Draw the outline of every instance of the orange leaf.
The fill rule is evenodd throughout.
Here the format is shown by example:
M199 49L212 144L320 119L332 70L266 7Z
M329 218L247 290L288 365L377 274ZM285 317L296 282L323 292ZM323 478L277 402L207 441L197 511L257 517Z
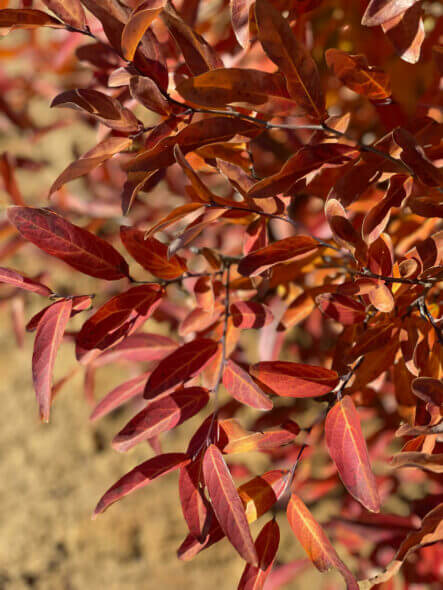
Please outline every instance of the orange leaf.
M121 45L123 57L130 62L133 58L138 45L146 31L161 11L165 0L146 0L138 3L137 4L124 27L122 34Z
M144 268L156 276L162 279L169 280L179 277L186 271L186 265L184 260L177 256L168 257L168 246L151 237L145 239L145 233L132 227L121 226L120 231L120 237L126 249L133 258Z
M259 105L268 101L270 97L289 98L283 76L279 74L274 74L258 70L237 68L229 68L209 71L194 77L183 80L176 89L187 102L210 107L223 107L228 104L242 102Z
M287 22L278 10L266 0L257 0L255 8L256 19L258 30L258 37L265 51L271 60L278 66L285 76L289 94L306 114L315 119L322 120L327 117L323 93L321 87L320 79L315 62L307 51L297 40Z
M271 389L278 395L285 397L316 397L328 393L338 384L339 378L336 372L319 366L313 366L291 362L277 361L265 361L252 366L250 370L251 375Z
M372 100L384 100L391 96L390 80L388 75L381 69L369 66L365 55L351 55L337 49L328 49L325 54L327 63L337 77L347 86L353 91L366 97Z
M319 244L313 237L299 235L277 241L263 248L253 251L240 261L238 268L238 272L244 276L255 276L263 272L275 264L292 260L308 255L320 248Z
M289 523L295 535L303 547L310 559L320 572L325 572L332 568L336 568L345 579L348 590L358 590L358 584L354 576L340 559L322 528L315 520L310 512L297 495L292 494L287 508L287 515Z
M223 375L223 384L232 397L244 404L259 410L270 410L273 406L272 402L262 391L249 375L249 374L233 361L230 358L225 364Z

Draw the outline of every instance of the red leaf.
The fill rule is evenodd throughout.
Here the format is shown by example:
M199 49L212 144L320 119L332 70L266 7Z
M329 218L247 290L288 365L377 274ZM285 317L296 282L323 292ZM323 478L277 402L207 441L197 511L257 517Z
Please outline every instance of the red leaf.
M388 21L397 16L415 4L419 0L371 0L368 5L360 23L368 27L380 25L387 21Z
M295 535L313 563L320 572L325 572L332 568L336 568L343 575L348 590L358 590L358 584L355 578L345 565L340 559L323 530L297 495L292 494L287 509L287 515L289 523Z
M64 107L85 112L89 115L95 118L100 122L110 128L123 133L136 133L139 129L139 123L133 112L124 107L117 99L92 89L74 89L63 92L55 97L51 103L51 107Z
M185 454L181 453L166 453L152 458L137 466L125 475L109 488L99 501L96 507L93 515L93 519L103 512L112 504L130 493L147 485L155 479L187 464L189 460Z
M259 562L257 567L247 563L238 586L238 590L262 590L265 582L272 568L278 549L280 538L280 533L278 525L274 519L265 524L255 542L255 546Z
M243 507L234 483L220 451L215 445L210 445L206 451L203 461L203 468L204 478L212 504L213 509L221 528L234 547L247 563L258 566L258 557L251 536L248 524Z
M58 16L65 23L75 28L83 30L85 28L86 22L85 14L82 6L79 0L69 0L69 2L62 0L43 0L44 4Z
M48 254L55 256L81 272L90 276L106 280L114 280L129 277L129 269L127 263L115 249L105 241L84 229L74 225L50 210L27 207L9 207L7 217L25 239L33 243Z
M354 147L336 143L323 143L325 144L310 145L302 147L292 156L286 161L279 171L254 184L248 191L248 196L254 198L268 198L277 194L289 192L296 182L304 178L310 173L321 169L332 168L346 164L358 154Z
M62 341L64 332L71 313L72 305L72 299L62 299L49 307L45 312L38 325L34 345L34 350L32 360L32 367L33 381L39 407L40 416L41 420L48 422L50 413L52 377L56 354Z
M160 304L164 291L162 286L155 284L147 284L134 287L113 297L94 313L94 315L85 322L76 339L77 344L81 349L91 350L95 348L103 350L114 344L117 340L126 335L137 326L138 318L148 318Z
M175 162L174 146L178 144L184 155L203 145L230 140L235 134L248 135L256 135L262 131L261 127L254 123L233 118L220 116L207 118L187 126L172 137L168 137L160 141L151 149L141 153L126 166L127 171L142 171L146 172L169 166Z
M233 303L230 307L230 312L235 327L245 329L259 329L271 323L274 319L272 312L263 304L251 301L240 301Z
M187 66L192 73L196 75L211 69L223 67L223 63L209 43L207 43L203 37L185 22L174 8L171 2L168 1L165 6L162 17L171 34L174 38L181 50Z
M326 119L325 103L318 72L315 62L305 48L298 42L289 25L278 10L266 0L256 0L255 12L258 31L258 37L265 51L271 60L278 66L285 76L288 90L291 97L297 101L299 106L308 115L318 120Z
M131 379L118 386L109 392L94 408L90 416L90 420L94 421L106 415L127 401L143 393L146 382L151 372L146 372Z
M238 42L243 48L247 47L249 39L249 24L250 10L255 0L230 0L231 18L233 29Z
M278 395L285 397L315 397L323 395L330 392L339 383L339 378L336 372L319 366L313 366L291 362L277 361L265 361L252 366L250 370L252 376L270 388Z
M425 37L424 23L422 17L422 8L420 3L416 3L404 12L388 21L385 21L382 25L383 30L403 60L409 63L417 63L420 58L421 47Z
M177 86L177 90L186 101L198 105L213 107L223 107L230 103L243 102L258 105L265 103L272 97L289 98L283 76L279 73L275 74L252 69L236 68L226 68L213 70L184 80Z
M189 527L190 534L198 539L202 537L209 513L208 501L204 495L203 487L204 483L203 481L202 462L201 455L197 460L181 468L179 479L179 490L180 500L184 517Z
M217 343L209 339L197 339L193 341L185 344L162 360L153 372L146 385L144 396L146 399L150 399L177 386L195 376L201 372L205 366L217 352L218 347Z
M278 263L296 259L307 255L315 251L320 247L318 242L313 238L309 236L294 236L277 241L265 247L254 251L241 260L238 266L238 272L244 276L255 276L263 272L270 267Z
M252 523L269 510L283 495L287 488L289 472L282 470L272 470L254 478L241 485L237 490L245 511L247 522ZM177 552L180 559L187 561L191 559L202 550L217 542L225 536L220 527L219 523L214 519L211 525L205 540L201 542L196 538L189 534Z
M43 296L47 296L51 295L52 291L50 288L39 282L25 276L14 270L2 267L0 267L0 283L5 283L21 289L33 292Z
M325 424L325 434L327 447L330 455L337 467L340 477L350 494L369 510L373 512L380 512L380 501L376 482L371 469L369 456L364 437L361 429L359 417L351 396L344 396L328 413Z
M316 303L324 315L335 320L344 325L350 325L362 323L366 317L366 310L363 304L356 300L344 295L334 294L322 294L316 297Z
M9 30L22 29L33 29L42 26L47 26L53 28L65 28L64 24L59 21L48 14L39 10L29 9L2 9L0 12L0 28L8 28Z
M125 452L140 442L151 438L176 427L200 411L209 401L209 395L206 389L199 387L182 388L171 394L151 402L128 423L114 438L112 442L112 447L121 452Z
M443 182L443 173L441 169L436 167L429 159L426 155L423 149L417 142L414 136L403 128L396 128L393 133L393 138L395 142L402 150L400 154L400 158L405 164L411 168L418 177L421 182L428 186L442 186Z
M231 360L228 360L225 364L223 375L223 384L232 397L237 400L246 405L259 410L268 410L272 409L273 405L272 401L267 397L245 370Z
M156 276L162 279L168 280L175 279L187 271L185 261L177 256L168 257L168 246L153 238L145 238L145 232L129 227L122 226L120 229L120 237L126 249L133 258L144 268Z

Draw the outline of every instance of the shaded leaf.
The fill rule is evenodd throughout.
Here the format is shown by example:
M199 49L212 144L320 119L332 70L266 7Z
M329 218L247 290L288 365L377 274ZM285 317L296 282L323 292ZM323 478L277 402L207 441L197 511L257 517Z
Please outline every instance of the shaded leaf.
M207 144L228 141L237 134L244 135L257 134L263 131L261 127L249 121L244 121L235 118L219 116L207 118L190 124L173 136L164 138L151 149L138 155L125 166L127 171L149 171L167 167L174 163L175 159L174 152L174 146L179 144L181 151L185 154Z
M393 456L390 463L395 468L414 467L435 473L443 473L443 453L432 454L417 452L400 452Z
M22 29L34 29L43 26L54 28L62 28L66 27L63 23L42 11L31 9L2 9L0 12L0 28L8 28L9 30Z
M422 18L422 9L420 3L416 3L402 13L388 21L385 21L382 25L382 29L388 37L403 60L409 63L417 63L420 58L421 47L425 37L424 24Z
M316 297L316 303L324 315L335 320L344 325L350 325L362 323L366 317L366 310L364 305L355 299L344 295L336 294L322 294Z
M416 0L371 0L368 5L362 19L361 23L368 27L380 25L399 15L412 6L418 1Z
M280 69L284 73L289 94L306 114L318 120L326 119L325 103L318 72L315 62L307 51L297 40L287 22L276 8L266 0L256 0L255 11L259 40L268 56Z
M43 0L44 4L65 23L77 29L84 29L86 24L86 19L84 10L79 0L69 0L69 2L62 0Z
M230 0L231 21L235 36L238 42L243 48L247 47L249 39L249 23L251 7L253 6L255 0Z
M167 0L162 17L171 34L174 38L181 50L187 66L193 75L197 75L211 69L223 67L223 63L209 43L207 43L203 37L189 26L181 17L174 8L171 2Z
M385 100L391 96L390 78L385 72L378 68L369 66L365 55L351 55L337 49L328 49L325 55L327 64L333 71L336 77L340 79L345 85L355 92L372 100Z
M274 319L273 315L270 309L263 304L251 301L240 301L233 303L230 307L230 313L235 327L245 329L259 329L271 323Z
M279 74L274 74L251 69L231 68L212 70L191 78L185 79L177 86L177 90L186 101L194 104L211 107L222 107L231 103L245 102L255 105L259 105L268 101L270 97L289 98L283 76Z
M336 143L326 143L322 144L312 145L301 147L294 155L289 158L277 173L269 176L253 185L248 192L248 196L254 198L267 198L277 194L289 192L296 182L302 179L310 173L321 168L329 168L344 165L357 155L357 153L354 147Z

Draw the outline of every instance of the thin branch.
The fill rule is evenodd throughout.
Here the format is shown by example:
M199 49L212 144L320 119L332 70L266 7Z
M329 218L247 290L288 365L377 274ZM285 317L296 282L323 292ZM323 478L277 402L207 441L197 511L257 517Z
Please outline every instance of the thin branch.
M416 279L399 278L386 276L373 273L367 269L361 271L348 270L349 274L359 276L373 278L377 279L382 280L387 283L397 283L421 286L429 288L433 284L429 282Z
M292 225L296 230L300 230L300 225L296 221L292 219L288 216L275 214L270 213L247 207L231 205L221 205L215 202L209 203L203 206L209 207L213 207L222 208L229 210L236 210L243 211L256 214L261 216L279 220L283 221ZM329 248L338 252L341 252L341 249L322 240L313 236L309 236L318 242L321 246Z
M337 400L341 400L343 391L351 379L355 374L357 370L362 363L365 357L362 354L348 372L340 377L340 382L334 390Z
M180 276L176 278L172 279L159 279L155 281L138 281L130 277L130 282L133 284L158 284L166 286L179 283L186 279L190 278L211 277L223 274L224 270L222 270L211 273L197 273L187 272Z
M428 320L432 326L435 331L438 341L443 345L443 335L442 330L437 323L435 319L430 312L428 307L424 295L418 299L417 303L419 308L420 313L424 319Z
M401 160L395 158L389 154L372 146L366 145L342 132L335 129L329 126L325 123L317 124L301 124L296 125L288 123L274 123L235 111L231 108L230 110L212 109L201 107L196 107L187 103L176 100L166 91L159 87L159 90L162 94L170 103L185 109L185 113L196 113L217 115L236 118L251 122L267 129L279 129L295 131L300 130L305 130L322 131L353 142L359 150L373 153L384 159L401 166L412 176L415 176L414 171L406 164ZM85 35L103 44L103 41L98 37L86 25L85 29L78 29L72 26L66 25L65 30ZM107 44L127 65L131 65L142 78L146 75L136 67L133 61L127 60L121 56L119 52L111 45Z
M209 426L206 442L208 443L212 435L212 430L217 416L218 410L219 389L222 379L226 361L227 339L228 323L230 312L229 314L230 300L230 265L229 261L226 265L225 296L224 321L222 338L221 339L222 353L220 365L215 384L211 391L214 393L214 411L212 415L210 427Z

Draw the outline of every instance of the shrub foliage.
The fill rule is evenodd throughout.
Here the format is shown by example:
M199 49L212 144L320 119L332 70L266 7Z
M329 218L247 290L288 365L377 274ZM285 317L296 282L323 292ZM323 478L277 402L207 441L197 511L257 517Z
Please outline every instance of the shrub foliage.
M26 327L35 333L32 374L41 420L48 421L54 397L69 376L53 384L54 361L62 341L74 343L76 359L86 372L86 393L94 421L135 400L138 413L116 434L111 446L122 453L147 440L153 455L110 487L98 502L94 517L125 496L172 471L178 471L179 497L189 532L177 553L185 561L226 537L245 562L239 589L277 588L304 568L304 561L275 566L280 534L276 518L266 521L254 542L248 525L266 513L286 511L288 524L318 570L338 569L348 589L389 588L402 565L402 588L419 582L437 583L441 520L442 348L440 281L442 277L442 131L439 89L442 61L437 3L393 0L350 1L306 0L125 0L45 0L1 3L0 26L3 33L22 29L2 53L3 59L27 58L35 69L52 75L50 85L33 77L28 87L20 74L3 73L0 109L4 121L36 139L58 126L41 127L24 104L17 104L17 89L31 96L52 96L52 107L76 109L97 133L97 144L70 164L56 179L42 208L27 207L15 178L15 170L39 164L2 154L0 172L12 205L2 226L3 260L23 247L36 260L33 278L7 267L0 268L3 299L10 302L18 340L22 340L26 290L49 301ZM95 370L119 362L133 363L135 375L96 402L91 385ZM94 296L56 291L58 261L96 279ZM161 449L166 433L193 417L196 429L185 448L166 453ZM230 455L258 452L267 455L269 470L256 476L248 462L230 464ZM337 513L321 526L310 511L323 496L334 499ZM350 569L335 551L337 541L355 558ZM69 328L71 317L86 316L78 332ZM413 481L419 490L414 500L407 494L406 484ZM86 190L81 193L68 183L80 177ZM413 552L420 552L416 568L407 561ZM395 499L407 506L400 516Z

